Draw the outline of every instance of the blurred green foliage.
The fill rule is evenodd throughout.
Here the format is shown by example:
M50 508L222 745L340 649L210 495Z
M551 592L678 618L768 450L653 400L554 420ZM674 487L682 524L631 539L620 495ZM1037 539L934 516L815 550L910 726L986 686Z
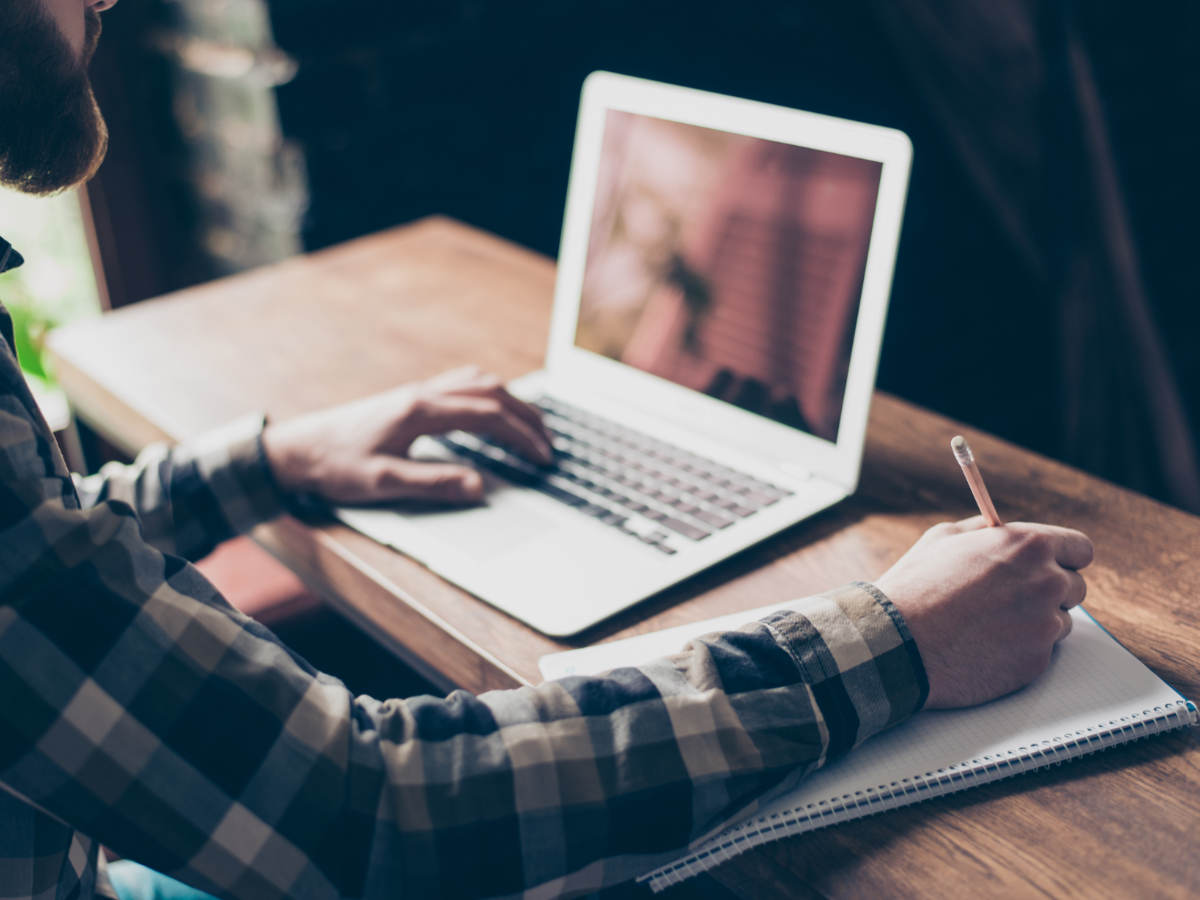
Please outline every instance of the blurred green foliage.
M12 318L18 361L25 372L48 379L43 353L45 337L49 330L54 327L54 322L40 317L37 310L24 303L5 304Z
M47 198L32 197L0 189L0 233L18 249L26 260L24 265L0 276L0 299L12 317L19 361L26 372L50 380L43 352L46 335L57 325L99 313L100 305L95 276L84 230L79 199L74 192Z

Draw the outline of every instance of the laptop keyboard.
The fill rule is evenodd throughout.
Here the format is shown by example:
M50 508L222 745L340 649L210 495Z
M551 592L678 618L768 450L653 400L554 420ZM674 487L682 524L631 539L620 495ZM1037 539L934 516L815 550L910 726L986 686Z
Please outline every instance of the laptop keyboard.
M504 479L535 490L670 555L791 495L790 491L553 398L542 397L532 403L542 411L557 459L553 466L538 466L481 436L457 431L436 438L444 447Z

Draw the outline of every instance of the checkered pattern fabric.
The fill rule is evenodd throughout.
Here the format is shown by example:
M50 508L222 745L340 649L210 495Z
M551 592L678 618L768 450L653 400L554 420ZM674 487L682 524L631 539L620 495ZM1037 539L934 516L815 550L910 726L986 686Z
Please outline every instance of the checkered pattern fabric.
M73 482L29 395L8 345L0 348L0 786L0 899L112 896L97 855L100 844L220 897L256 900L361 897L552 897L609 886L652 868L795 773L811 770L917 710L927 694L924 670L905 624L891 603L870 585L851 585L804 601L738 631L699 638L673 657L593 678L572 678L511 691L382 701L352 696L339 681L313 670L265 629L232 609L189 563L222 539L279 512L261 448L259 420L190 448L151 448L131 467L108 467L98 476Z

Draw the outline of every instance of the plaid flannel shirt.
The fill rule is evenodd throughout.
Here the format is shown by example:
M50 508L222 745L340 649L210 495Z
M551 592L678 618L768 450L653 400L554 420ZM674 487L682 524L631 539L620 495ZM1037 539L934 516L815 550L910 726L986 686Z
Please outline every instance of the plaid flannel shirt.
M509 691L381 701L351 695L337 679L316 672L262 627L233 609L189 563L223 539L280 512L261 448L259 419L189 448L150 447L131 467L110 466L94 477L73 481L27 390L11 349L11 323L0 311L0 607L0 898L87 898L112 895L97 851L100 845L227 898L558 896L617 883L668 861L689 842L799 770L811 770L918 710L928 693L923 666L901 616L870 584L848 585L733 632L700 638L671 658L590 678L572 678Z

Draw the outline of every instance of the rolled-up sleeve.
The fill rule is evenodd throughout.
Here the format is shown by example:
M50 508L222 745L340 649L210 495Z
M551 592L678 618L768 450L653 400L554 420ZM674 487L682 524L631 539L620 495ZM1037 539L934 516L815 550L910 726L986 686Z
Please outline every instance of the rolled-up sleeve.
M221 542L283 513L283 500L267 464L261 438L265 419L260 415L248 415L193 441L174 446L155 444L144 449L132 464L109 463L93 476L74 479L82 505L87 509L109 500L123 502L136 512L146 541L162 551L193 560L202 558Z

